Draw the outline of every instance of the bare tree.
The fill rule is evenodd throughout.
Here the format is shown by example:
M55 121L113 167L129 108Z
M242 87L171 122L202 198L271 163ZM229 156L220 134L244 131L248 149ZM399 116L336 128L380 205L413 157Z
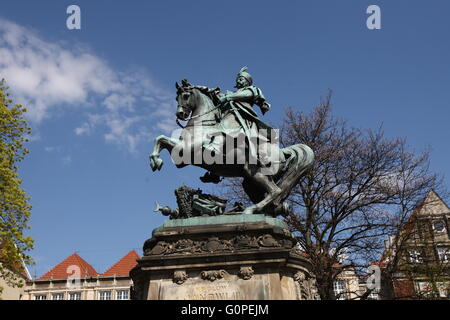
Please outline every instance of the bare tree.
M341 272L352 269L361 274L370 263L379 260L384 248L384 240L399 228L399 225L409 218L418 199L423 198L431 188L440 188L442 182L436 175L429 172L429 151L417 156L407 150L406 140L400 138L390 139L386 138L382 130L363 130L351 127L346 122L331 115L331 91L310 114L287 109L280 136L281 145L288 145L303 143L311 147L315 154L315 161L313 166L292 192L289 201L293 211L285 218L300 246L310 257L321 299L337 299L332 286ZM234 195L239 194L237 184L230 181L226 188L232 190ZM370 290L359 296L366 298L370 294Z

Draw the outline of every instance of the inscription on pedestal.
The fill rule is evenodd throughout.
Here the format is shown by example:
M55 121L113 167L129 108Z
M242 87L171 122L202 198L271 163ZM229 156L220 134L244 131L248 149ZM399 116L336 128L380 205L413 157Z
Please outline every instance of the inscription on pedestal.
M264 293L264 287L261 282L249 283L253 281L246 281L245 283L239 284L234 281L222 280L218 280L213 283L206 282L202 280L195 280L195 283L185 283L181 286L172 284L174 283L166 283L161 285L160 295L159 299L166 300L166 299L173 300L232 300L255 299L259 299ZM252 296L247 296L249 292Z

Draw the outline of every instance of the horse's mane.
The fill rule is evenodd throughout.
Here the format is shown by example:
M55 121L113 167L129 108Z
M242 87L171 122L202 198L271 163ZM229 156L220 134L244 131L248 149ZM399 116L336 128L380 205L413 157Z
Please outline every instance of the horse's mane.
M187 79L182 79L181 82L181 86L177 86L177 95L181 94L183 92L190 91L195 89L199 90L199 91L210 99L213 105L214 105L215 96L214 92L216 91L220 91L219 87L212 90L211 91L208 87L196 85L192 85Z

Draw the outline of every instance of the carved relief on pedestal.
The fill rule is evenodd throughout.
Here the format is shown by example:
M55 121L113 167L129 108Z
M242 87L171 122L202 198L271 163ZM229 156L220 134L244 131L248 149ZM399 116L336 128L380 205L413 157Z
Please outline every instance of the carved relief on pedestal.
M188 278L186 271L182 270L176 270L178 271L174 271L173 280L175 283L180 285L184 283Z
M262 247L280 247L281 245L273 236L269 234L265 234L265 235L259 237L258 240L258 244Z
M148 255L152 254L153 255L158 255L163 254L166 252L168 245L168 244L162 241L160 241L151 249L146 249L144 252L144 254Z
M321 300L320 296L317 289L317 284L315 278L310 278L309 280L310 292L310 296L312 300Z
M302 281L306 279L306 276L304 272L299 271L295 273L293 277L295 281Z
M307 276L304 272L300 271L298 271L298 272L294 274L293 279L298 283L300 299L305 300L320 300L320 297L318 293L315 279L316 278Z
M300 271L299 271L294 274L293 279L298 283L299 287L299 295L301 300L310 300L312 299L311 294L310 282L307 278L304 272Z
M225 270L211 270L207 271L202 271L200 275L203 280L205 280L214 281L218 279L222 279L227 273Z
M254 273L254 271L252 267L250 266L242 266L239 271L239 275L242 279L247 280L251 279Z
M200 251L207 252L215 252L232 251L233 249L233 245L231 241L229 240L221 240L217 237L211 237L204 241L200 243L203 243L199 246L200 250Z
M286 239L278 239L269 234L264 234L260 236L239 235L221 240L219 237L211 237L204 239L197 239L193 240L189 239L181 239L170 241L159 241L156 243L148 241L144 246L144 255L148 256L153 255L163 255L180 254L182 255L198 253L225 252L231 252L240 250L257 249L265 249L282 247L287 248L292 248L294 244L292 240Z

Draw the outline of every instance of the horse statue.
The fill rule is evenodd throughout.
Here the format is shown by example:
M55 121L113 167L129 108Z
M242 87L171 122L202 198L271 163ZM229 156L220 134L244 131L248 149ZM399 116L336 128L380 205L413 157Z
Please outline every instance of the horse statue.
M268 133L261 135L250 127L244 130L239 120L233 112L224 113L219 102L217 103L217 89L213 90L204 87L192 85L184 78L181 84L176 83L177 93L176 99L178 104L176 112L177 120L188 121L181 131L180 137L173 138L161 135L156 138L154 147L150 157L150 166L153 171L160 170L163 164L160 154L162 150L167 149L171 155L172 159L178 168L191 165L203 168L215 176L222 177L243 177L242 187L253 204L243 210L243 214L251 214L262 213L273 216L286 215L289 211L289 207L285 201L291 191L314 161L314 154L311 148L303 144L298 144L280 149L277 143L271 143L271 139L275 134ZM261 152L256 151L255 140L265 147L265 151Z

